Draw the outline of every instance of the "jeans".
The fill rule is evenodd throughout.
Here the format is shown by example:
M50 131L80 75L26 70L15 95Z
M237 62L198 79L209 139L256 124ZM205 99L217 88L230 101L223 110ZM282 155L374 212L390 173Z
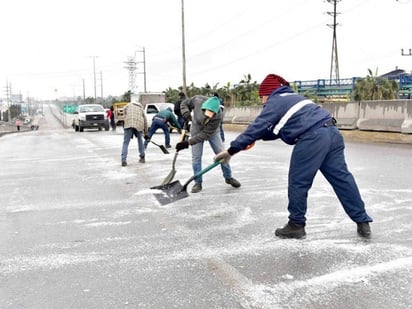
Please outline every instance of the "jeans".
M223 121L220 125L220 134L222 142L225 142L225 136L223 126Z
M194 174L199 173L202 169L202 158L204 141L199 143L192 145L192 166ZM224 151L224 147L220 137L220 133L218 129L215 134L210 137L208 141L214 153L217 154L222 151ZM222 163L221 168L223 173L223 177L226 179L231 178L232 176L230 165L226 163ZM195 177L195 184L202 184L202 176L198 176L200 177Z
M124 136L121 157L122 162L127 160L128 150L128 148L131 138L135 135L137 139L138 149L139 155L142 159L145 155L145 150L143 142L142 134L143 133L138 131L134 128L124 128Z
M298 141L294 147L290 162L288 191L289 205L288 203L289 219L290 223L305 225L306 219L305 215L307 210L307 197L315 176L319 169L326 179L332 186L339 200L348 216L355 222L372 222L372 218L367 215L362 199L353 175L349 172L345 161L344 152L345 147L343 138L339 131L334 125L330 127L321 127L303 135Z
M148 137L149 137L144 143L144 147L146 148L153 134L160 128L162 129L165 135L165 145L168 146L170 145L170 129L168 125L165 121L158 119L154 118L156 119L153 119L150 129L148 133Z
M180 123L181 128L185 127L184 126L185 121L182 116L178 116L177 118L179 125Z

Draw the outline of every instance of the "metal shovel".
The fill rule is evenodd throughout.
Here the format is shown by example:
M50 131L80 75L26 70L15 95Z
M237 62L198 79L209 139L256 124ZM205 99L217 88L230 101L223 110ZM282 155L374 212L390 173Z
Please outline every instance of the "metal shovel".
M172 169L169 173L165 178L162 183L162 185L165 185L171 183L176 173L175 165L177 157L179 152L176 149L172 164ZM186 131L185 129L182 129L181 135L179 141L180 142L182 142L183 141L185 137Z
M187 180L183 186L181 185L180 181L177 180L170 183L152 187L150 189L160 190L161 192L157 193L153 193L155 197L161 205L163 205L174 202L183 198L188 197L187 187L191 181L209 171L221 163L221 161L216 161L196 174L192 176Z
M151 142L155 145L159 147L164 154L169 154L169 152L164 145L162 145L158 144L151 140L149 141Z

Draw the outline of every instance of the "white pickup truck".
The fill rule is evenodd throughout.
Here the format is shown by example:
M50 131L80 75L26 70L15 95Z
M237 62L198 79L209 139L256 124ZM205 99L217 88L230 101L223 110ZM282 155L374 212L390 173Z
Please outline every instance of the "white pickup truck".
M107 132L109 129L109 123L106 112L102 105L96 104L86 104L84 105L79 105L77 112L75 110L72 126L75 131L83 132L84 128L96 128L100 131L103 127Z

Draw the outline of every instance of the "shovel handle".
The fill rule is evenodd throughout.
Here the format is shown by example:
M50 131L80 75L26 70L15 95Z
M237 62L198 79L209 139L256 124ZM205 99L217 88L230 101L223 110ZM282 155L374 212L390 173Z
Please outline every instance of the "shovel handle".
M183 130L182 128L180 137L179 142L183 142L184 139L186 134L186 130L184 128Z
M182 191L186 191L186 189L189 183L195 179L195 178L200 176L206 173L218 165L222 163L222 160L218 161L215 161L211 164L210 165L203 169L199 172L189 178L183 186L183 187Z

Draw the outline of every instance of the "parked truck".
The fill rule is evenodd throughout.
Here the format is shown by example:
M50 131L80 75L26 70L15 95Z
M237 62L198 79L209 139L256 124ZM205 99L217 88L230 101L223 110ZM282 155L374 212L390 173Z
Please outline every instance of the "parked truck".
M132 94L131 97L131 102L138 102L142 104L144 106L150 103L165 103L166 101L166 97L164 93L150 92L146 92L144 93Z
M116 126L123 126L125 117L124 109L128 102L117 102L113 104L114 113Z

